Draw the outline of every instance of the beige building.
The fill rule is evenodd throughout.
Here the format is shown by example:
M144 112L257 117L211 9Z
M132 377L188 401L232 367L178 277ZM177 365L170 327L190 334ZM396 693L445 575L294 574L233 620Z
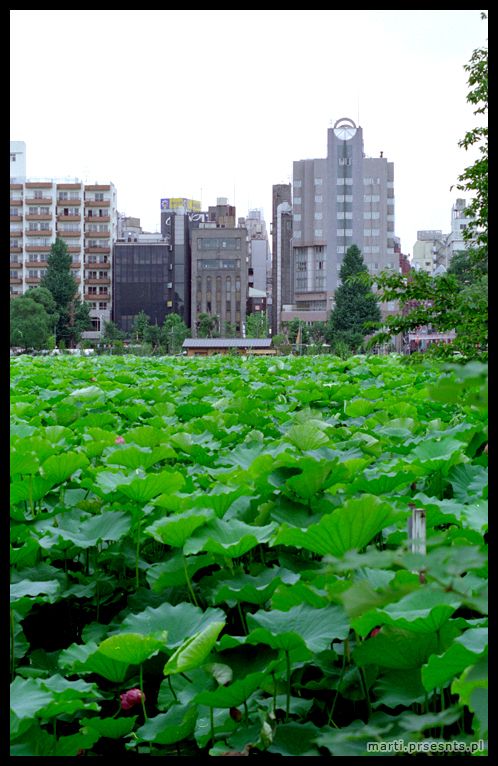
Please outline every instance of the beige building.
M46 179L22 179L12 176L10 186L10 294L12 299L26 292L30 287L38 285L46 272L51 246L58 237L65 242L72 257L72 272L78 284L80 297L89 303L93 326L91 330L83 334L86 338L99 338L104 322L111 320L112 248L117 232L116 190L113 184L85 184L77 179L64 180Z

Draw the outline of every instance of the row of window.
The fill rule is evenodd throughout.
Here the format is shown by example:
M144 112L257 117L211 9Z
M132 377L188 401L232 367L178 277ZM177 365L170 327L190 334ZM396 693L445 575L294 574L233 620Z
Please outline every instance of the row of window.
M317 178L314 178L314 185L319 186L323 185L323 178ZM294 188L301 188L302 186L302 181L298 179L294 181Z

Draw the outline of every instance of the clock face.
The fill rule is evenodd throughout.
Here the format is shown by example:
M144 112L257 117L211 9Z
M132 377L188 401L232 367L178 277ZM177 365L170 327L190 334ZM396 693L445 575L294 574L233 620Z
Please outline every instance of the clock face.
M354 136L356 132L356 128L350 125L342 125L334 128L334 132L337 138L341 140L349 140Z

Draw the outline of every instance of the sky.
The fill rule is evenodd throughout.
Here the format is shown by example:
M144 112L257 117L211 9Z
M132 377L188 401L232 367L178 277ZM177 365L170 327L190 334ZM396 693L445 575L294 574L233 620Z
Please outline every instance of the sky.
M203 211L225 196L241 218L253 209L260 209L270 231L272 185L292 182L293 160L327 157L327 130L341 117L349 117L363 128L364 152L369 157L383 156L394 163L395 233L405 254L411 254L419 229L451 230L451 204L466 194L453 188L460 174L478 155L457 146L467 131L482 122L467 102L468 75L464 68L476 48L487 46L488 27L479 10L344 11L326 10L10 10L10 140L26 142L26 169L28 178L78 178L90 183L115 183L119 213L139 218L144 231L160 231L160 198L187 197L201 201Z

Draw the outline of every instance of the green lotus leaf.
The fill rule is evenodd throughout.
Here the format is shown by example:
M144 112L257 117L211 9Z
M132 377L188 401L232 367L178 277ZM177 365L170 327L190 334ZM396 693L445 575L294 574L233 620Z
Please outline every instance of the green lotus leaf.
M193 733L197 716L197 708L192 705L186 705L174 704L167 713L158 715L153 718L149 718L147 722L137 730L136 735L143 741L152 742L164 745L175 743L185 739Z
M54 485L59 484L66 480L79 469L84 468L90 463L83 453L69 452L64 452L63 454L51 456L44 461L41 467L41 471L44 478L49 481Z
M143 611L137 614L129 614L119 626L120 632L132 632L147 635L167 630L168 634L164 645L170 649L177 647L187 638L201 633L214 622L218 624L224 620L225 616L223 610L208 608L204 610L186 602L175 605L164 603L157 607L148 607Z
M10 585L10 601L14 603L25 596L34 597L38 596L42 594L48 597L52 600L54 596L58 595L61 589L61 583L55 580L41 581L36 581L25 579L12 584Z
M309 721L305 723L293 722L279 724L272 742L267 749L267 753L276 753L282 756L319 756L320 752L315 742L317 737L321 732L320 728Z
M54 696L53 692L42 685L40 679L23 679L19 676L14 679L10 686L10 709L16 715L18 719L34 718L43 707L53 700Z
M299 575L288 570L275 567L264 570L255 576L241 573L234 577L216 582L211 591L211 602L220 604L226 601L246 602L261 605L267 601L275 590L282 582L294 584L299 579Z
M127 443L134 443L142 447L154 447L164 441L164 432L159 429L147 425L143 425L127 430L125 439Z
M475 736L487 739L488 735L488 712L489 708L488 691L488 664L487 655L479 659L475 664L465 669L459 678L455 679L451 685L451 693L459 695L459 700L461 704L467 705L470 711L474 713L474 719L472 723L472 728Z
M138 503L146 503L164 493L170 493L175 492L184 486L185 480L182 474L178 472L172 472L164 471L160 473L148 474L146 476L135 478L129 483L124 484L119 487L120 492L132 500Z
M17 505L23 502L30 503L40 500L49 492L53 485L53 482L39 476L31 476L28 478L11 482L10 489L10 501L13 506Z
M478 658L485 653L488 643L488 628L477 628L468 630L456 639L446 652L440 655L432 655L427 664L422 669L422 680L426 690L431 691L436 688L443 688L452 679L469 666L475 664Z
M372 495L363 495L358 498L352 498L345 501L343 506L324 516L321 521L308 527L308 529L298 529L282 526L271 544L276 545L291 545L324 555L340 556L351 549L361 549L371 541L382 529L391 524L398 514L389 504Z
M251 643L258 642L267 644L273 648L288 650L305 646L312 652L320 652L330 648L331 642L335 639L345 639L349 631L349 622L343 607L336 605L332 605L322 608L314 608L306 604L301 604L290 609L286 612L274 610L269 612L259 611L254 614L247 614L247 624L250 631L248 639Z
M53 526L46 529L40 540L41 547L50 547L51 540L61 538L66 541L70 541L79 547L84 549L92 547L103 541L115 541L120 539L129 532L132 522L130 515L124 512L114 511L107 511L95 516L89 516L81 521L81 512L77 512L73 517L68 513L60 517L57 527Z
M34 451L28 451L24 448L11 448L10 453L10 476L29 474L35 474L39 471L40 463L39 459Z
M213 516L213 511L192 509L179 515L170 516L156 521L151 525L145 528L144 532L160 542L173 547L181 548L191 536L196 529L205 525Z
M329 439L322 429L307 423L298 425L294 425L285 433L285 438L288 440L302 451L314 450L328 443Z
M192 419L201 417L213 411L214 407L206 402L197 402L193 403L188 403L180 405L176 408L176 415L183 421L188 421Z
M76 734L60 737L56 740L53 755L58 756L78 756L81 752L90 751L93 745L97 742L101 735L96 729L90 729Z
M373 709L382 706L393 708L403 705L407 707L415 703L423 702L425 698L425 690L421 680L421 672L420 667L412 669L386 671L376 680L374 688L375 696L375 700L372 704Z
M105 717L105 718L94 717L81 719L80 724L86 728L94 730L101 736L113 739L119 739L128 735L133 729L138 716L116 718Z
M180 645L170 658L166 664L163 671L165 675L185 672L191 669L199 667L209 655L215 644L219 634L225 625L225 620L211 623L200 632L189 638Z
M168 587L181 585L183 586L187 583L185 571L186 567L190 581L197 571L214 563L214 558L212 554L199 554L195 556L185 556L179 551L170 553L166 561L150 565L147 569L146 574L147 580L153 592L160 592Z
M112 465L119 465L134 470L141 467L145 470L151 466L157 461L150 448L146 447L140 447L135 445L125 446L113 447L111 452L106 455L103 462Z
M259 544L268 541L277 526L274 522L264 526L252 526L233 518L229 523L219 519L214 519L193 533L190 539L185 543L184 550L185 554L197 553L201 551L216 553L232 558L240 557Z
M144 635L137 633L120 633L110 636L100 643L98 647L99 653L113 660L126 663L139 665L158 651L165 648L165 643L167 636L166 630L159 638L157 635Z
M237 680L226 686L221 686L213 691L204 691L198 694L194 699L195 704L206 705L213 708L232 708L240 705L244 702L259 688L266 678L266 674L262 672L249 673L246 677Z
M71 673L96 673L101 676L114 683L120 683L125 679L129 666L127 662L112 659L98 652L98 645L93 641L83 645L73 644L65 650L63 650L59 656L59 666Z
M399 600L391 603L384 607L369 611L352 620L352 625L361 636L365 636L376 626L383 624L395 625L419 634L434 633L446 622L461 604L461 599L456 598L454 594L443 591L437 587L424 586L406 595Z

